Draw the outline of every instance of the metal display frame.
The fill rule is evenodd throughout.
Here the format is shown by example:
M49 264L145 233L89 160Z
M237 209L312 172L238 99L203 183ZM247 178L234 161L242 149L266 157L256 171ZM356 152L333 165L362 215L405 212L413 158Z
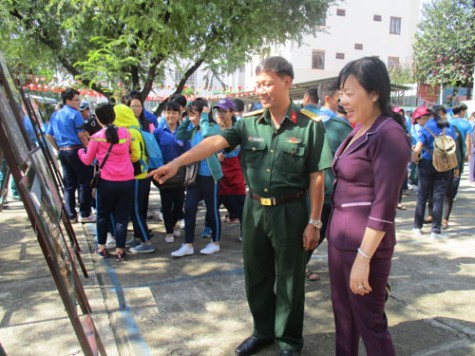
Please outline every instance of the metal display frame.
M16 185L31 224L65 308L78 340L85 355L107 355L104 346L94 323L91 308L76 268L76 261L80 266L86 279L87 272L81 258L79 246L73 229L70 222L65 213L65 209L61 197L61 182L60 175L45 140L40 121L26 96L17 89L0 52L0 147ZM22 106L26 109L35 131L38 147L29 140L23 120Z

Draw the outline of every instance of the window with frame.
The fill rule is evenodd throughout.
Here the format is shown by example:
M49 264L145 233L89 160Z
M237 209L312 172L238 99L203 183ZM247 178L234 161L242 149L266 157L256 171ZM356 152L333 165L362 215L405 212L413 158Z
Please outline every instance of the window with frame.
M185 84L188 86L196 87L197 83L197 75L196 70L187 80ZM175 74L175 83L178 84L181 80L183 78L183 74L179 71L176 71Z
M355 43L354 48L356 50L363 50L363 44L359 43Z
M336 11L337 16L346 16L346 10L344 9L337 9L337 13Z
M343 53L337 52L336 55L336 59L345 59L345 53Z
M382 16L380 15L373 15L373 20L379 22L383 21L382 20Z
M399 57L393 57L389 56L388 59L388 69L393 69L399 67Z
M390 34L393 34L400 35L401 31L401 18L399 17L390 17Z
M324 69L325 67L325 51L319 50L313 50L312 53L312 69Z

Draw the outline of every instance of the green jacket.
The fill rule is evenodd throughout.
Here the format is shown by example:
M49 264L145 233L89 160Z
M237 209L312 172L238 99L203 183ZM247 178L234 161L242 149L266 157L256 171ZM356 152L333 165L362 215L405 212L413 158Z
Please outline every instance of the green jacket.
M189 130L190 122L189 118L187 117L178 128L176 138L180 140L187 140L191 142L191 147L195 146L200 142L194 142L194 135L197 130L201 130L202 136L204 138L218 134L221 130L219 125L209 122L208 113L202 113L200 120L200 125L192 128L193 129ZM207 164L215 182L219 181L223 176L221 165L217 157L216 152L206 159Z

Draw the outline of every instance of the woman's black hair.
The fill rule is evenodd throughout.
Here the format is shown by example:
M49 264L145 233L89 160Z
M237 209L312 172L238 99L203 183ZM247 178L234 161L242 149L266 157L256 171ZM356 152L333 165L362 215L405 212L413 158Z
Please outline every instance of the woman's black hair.
M164 106L163 112L170 111L175 111L180 113L180 104L176 101L168 101Z
M189 110L196 111L201 115L202 112L204 107L208 107L208 102L205 98L201 97L197 97L194 101L193 100L189 106ZM210 122L216 123L212 115L212 111L211 110L208 114L208 118Z
M142 106L142 111L138 119L141 128L147 131L148 126L148 122L146 119L144 114L145 110L144 101L142 97L139 92L135 91L132 91L127 95L125 104L130 107L131 103L133 99L139 100Z
M115 120L115 112L113 106L109 103L100 103L96 108L95 112L96 116L100 123L106 126L106 130L105 134L107 142L115 144L119 142L118 131L117 127L112 124Z
M450 124L446 118L442 118L439 114L439 111L432 110L432 115L434 118L438 127L438 128L442 129L448 127L450 127Z
M338 79L338 88L342 88L349 76L354 76L360 85L369 93L374 93L378 94L378 102L381 113L394 119L404 127L404 123L397 119L396 113L392 112L390 106L390 95L391 87L389 75L386 66L379 58L373 57L364 57L350 62L340 71Z

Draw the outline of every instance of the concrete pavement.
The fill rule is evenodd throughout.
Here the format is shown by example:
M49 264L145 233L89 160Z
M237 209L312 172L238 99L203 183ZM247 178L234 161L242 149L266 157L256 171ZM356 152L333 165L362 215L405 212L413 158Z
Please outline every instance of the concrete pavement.
M156 218L149 221L154 234L155 253L146 255L127 255L127 261L118 264L114 258L103 260L94 255L94 224L73 225L83 248L83 258L92 278L82 280L93 310L93 316L109 355L233 355L235 347L252 331L252 323L245 296L238 225L223 224L221 252L210 256L199 255L199 251L207 243L199 237L203 216L202 208L199 215L194 255L173 260L169 253L178 248L183 237L170 244L164 242L164 227ZM411 233L415 201L414 194L405 199L408 211L399 211L397 221L398 241L390 280L392 291L387 307L389 322L398 355L448 355L457 356L475 355L475 260L474 217L475 187L469 185L464 177L450 220L450 238L445 240L430 240L427 234L415 239ZM0 214L1 233L0 276L0 341L8 355L28 355L33 354L66 355L82 354L33 232L20 203L10 203L10 208ZM334 331L325 243L311 260L311 268L320 274L319 282L306 282L305 345L301 355L334 355ZM157 216L159 207L159 193L153 188L150 200L150 209ZM259 353L264 356L278 354L277 346L272 346ZM364 347L360 346L360 355L365 355Z

